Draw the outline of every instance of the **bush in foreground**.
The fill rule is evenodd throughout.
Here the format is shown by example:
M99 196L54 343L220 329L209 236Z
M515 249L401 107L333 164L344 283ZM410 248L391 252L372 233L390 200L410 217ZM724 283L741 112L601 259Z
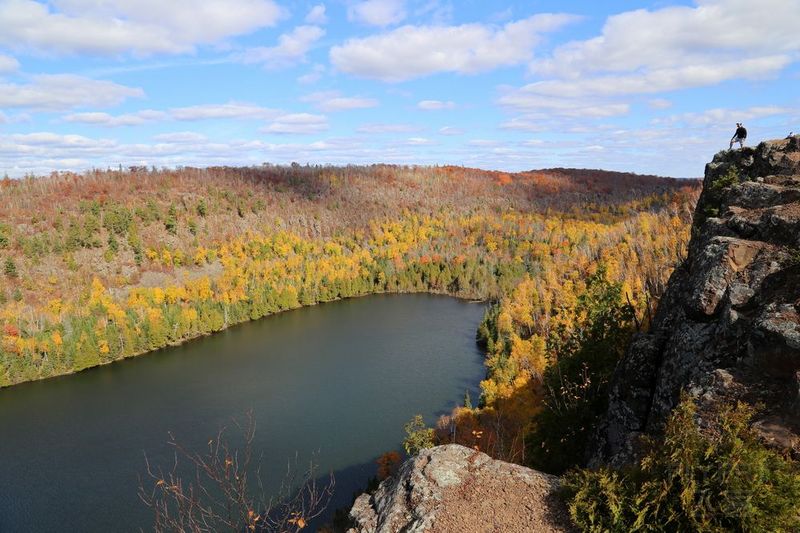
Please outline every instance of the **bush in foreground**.
M649 450L640 463L628 471L616 471L609 469L572 471L565 478L564 486L573 520L582 530L594 532L661 531L688 531L711 532L734 531L766 531L779 532L800 530L800 514L795 504L800 498L800 472L796 464L762 445L749 427L752 409L741 404L733 408L722 408L718 414L718 428L712 435L701 432L695 422L696 405L685 397L668 421L663 438L648 442Z

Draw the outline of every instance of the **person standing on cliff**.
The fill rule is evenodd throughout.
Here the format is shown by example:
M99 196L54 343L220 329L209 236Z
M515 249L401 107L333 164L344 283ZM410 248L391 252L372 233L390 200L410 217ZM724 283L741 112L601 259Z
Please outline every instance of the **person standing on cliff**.
M738 143L740 144L740 148L743 148L747 135L747 131L745 127L740 123L736 123L737 128L730 142L729 150L733 148L733 144Z

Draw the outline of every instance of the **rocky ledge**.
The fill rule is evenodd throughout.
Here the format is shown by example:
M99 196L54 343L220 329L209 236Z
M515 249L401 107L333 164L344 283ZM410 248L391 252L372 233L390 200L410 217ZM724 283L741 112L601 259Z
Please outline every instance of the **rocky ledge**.
M767 442L797 455L800 430L800 221L800 135L739 150L721 152L706 166L703 190L696 209L688 257L673 273L648 334L637 336L612 379L608 413L589 450L590 464L625 464L636 458L639 435L658 432L683 391L687 391L700 402L701 426L714 423L701 416L716 404L743 401L758 407L755 425Z
M446 445L425 450L405 463L395 477L383 481L373 495L363 494L355 502L350 514L357 526L350 532L366 533L425 532L431 533L460 532L557 532L570 531L567 509L556 495L559 485L558 478L520 466L492 459L485 454L459 445Z

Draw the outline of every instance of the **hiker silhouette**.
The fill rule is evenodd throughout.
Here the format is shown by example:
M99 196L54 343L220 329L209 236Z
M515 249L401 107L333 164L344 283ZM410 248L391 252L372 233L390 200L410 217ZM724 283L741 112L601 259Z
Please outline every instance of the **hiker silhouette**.
M747 131L745 127L740 123L736 123L736 129L734 134L730 142L729 149L731 149L735 143L739 143L741 149L743 148L747 135Z

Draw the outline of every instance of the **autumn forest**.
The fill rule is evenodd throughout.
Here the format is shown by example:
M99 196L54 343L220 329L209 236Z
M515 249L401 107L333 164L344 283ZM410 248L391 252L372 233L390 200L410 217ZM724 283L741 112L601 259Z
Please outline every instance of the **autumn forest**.
M691 213L700 186L693 181L585 170L559 169L513 174L454 167L349 166L345 167L267 167L158 170L145 167L0 181L0 256L3 270L0 285L0 386L7 386L69 373L127 358L285 310L338 299L385 292L432 292L488 302L488 311L477 335L486 352L486 373L481 398L465 399L465 406L439 421L437 439L465 443L498 457L525 463L548 450L544 444L526 458L525 437L535 431L534 416L553 401L589 401L587 387L579 378L590 370L578 355L597 316L611 314L622 346L634 329L645 327L673 266L685 255ZM566 368L555 387L546 376L563 361L571 361L573 378L565 382Z

